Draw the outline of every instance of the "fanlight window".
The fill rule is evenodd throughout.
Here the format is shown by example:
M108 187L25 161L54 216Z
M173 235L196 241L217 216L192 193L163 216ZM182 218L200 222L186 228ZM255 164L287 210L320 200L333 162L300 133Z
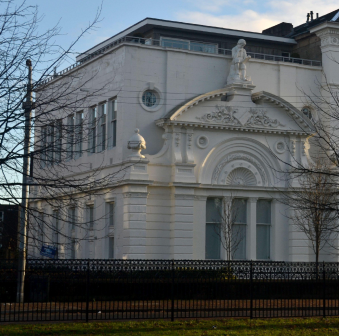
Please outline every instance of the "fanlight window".
M245 168L236 168L228 175L226 181L226 185L240 185L238 186L245 185L250 186L254 185L258 185L255 177L253 173L249 170Z

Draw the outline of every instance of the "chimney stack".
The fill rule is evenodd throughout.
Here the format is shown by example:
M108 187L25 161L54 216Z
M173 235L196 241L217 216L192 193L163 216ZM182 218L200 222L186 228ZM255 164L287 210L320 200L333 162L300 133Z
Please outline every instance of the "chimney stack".
M319 13L316 13L316 17L318 20L319 16Z
M307 22L309 22L310 16L309 12L308 14L307 12Z
M313 11L310 11L311 19L312 22L313 20Z

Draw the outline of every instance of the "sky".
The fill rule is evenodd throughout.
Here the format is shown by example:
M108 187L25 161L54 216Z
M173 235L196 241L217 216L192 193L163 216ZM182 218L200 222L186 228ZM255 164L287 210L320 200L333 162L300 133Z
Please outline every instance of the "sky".
M95 30L85 36L77 45L74 51L80 53L136 23L148 17L215 26L220 27L258 32L281 22L289 22L295 26L306 22L306 14L312 10L320 16L339 8L339 2L335 0L285 0L279 1L257 0L132 0L26 0L26 4L39 7L39 13L43 16L39 29L46 29L58 23L62 29L62 33L57 42L65 47L71 43L95 16L96 11L102 5L101 19ZM14 0L19 4L22 0Z

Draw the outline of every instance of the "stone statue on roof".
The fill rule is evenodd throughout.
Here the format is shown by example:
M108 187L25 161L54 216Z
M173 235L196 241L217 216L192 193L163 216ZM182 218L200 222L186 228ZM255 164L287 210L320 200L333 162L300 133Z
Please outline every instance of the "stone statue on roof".
M252 56L247 56L246 50L244 48L245 44L246 46L246 42L244 39L240 39L237 44L232 50L232 57L233 59L231 65L230 72L227 78L227 84L246 82L250 81L251 80L246 77L246 64L251 57Z

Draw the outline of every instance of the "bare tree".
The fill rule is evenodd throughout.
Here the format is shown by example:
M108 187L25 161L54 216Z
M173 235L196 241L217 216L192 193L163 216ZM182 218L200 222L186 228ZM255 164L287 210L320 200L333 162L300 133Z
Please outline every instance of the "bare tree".
M314 163L310 163L309 169L310 173L304 173L298 176L299 186L297 187L289 186L288 191L283 193L281 201L287 205L291 211L290 217L296 229L305 234L310 243L315 256L316 262L318 265L320 252L326 247L334 247L338 238L339 228L338 213L339 215L337 182L334 176L334 172L335 168L333 164L326 163L326 159L319 159Z
M56 73L55 68L71 62L71 55L76 54L75 47L80 38L94 29L99 20L100 8L92 21L67 48L55 44L55 40L60 34L60 28L56 26L40 34L39 24L42 19L38 14L37 7L18 4L13 0L0 0L1 9L0 16L0 155L0 200L12 204L22 205L21 191L24 186L30 188L29 200L30 206L24 209L29 216L28 232L23 234L18 238L31 244L32 250L40 248L42 243L62 246L64 250L71 250L80 240L92 240L96 228L90 215L85 213L88 209L88 202L94 196L110 192L123 178L126 165L103 171L104 162L99 162L93 167L79 160L84 154L102 151L108 146L112 139L110 134L103 134L108 115L108 105L101 111L95 110L91 116L83 113L84 109L99 101L106 94L110 86L107 82L89 90L90 84L103 71L101 66L95 68L79 62L60 74ZM27 97L27 58L32 62L33 82L30 88L35 94L32 114L30 118L31 140L25 144L25 128L26 112L22 107ZM25 174L28 182L22 183L23 162L27 155L30 162L30 172ZM72 231L76 226L80 235L74 238ZM75 214L69 213L71 208L77 208ZM113 103L109 106L113 114L115 108ZM48 207L53 209L52 213L46 210ZM116 62L115 66L118 72L119 66ZM108 212L103 217L108 220ZM87 150L83 147L87 143Z
M216 221L215 230L226 253L226 260L231 260L235 258L237 252L241 246L242 243L244 243L246 226L242 222L240 218L241 217L240 212L241 208L240 203L242 200L234 197L232 194L230 196L215 200L217 202L216 206L218 210L218 217L219 217Z

